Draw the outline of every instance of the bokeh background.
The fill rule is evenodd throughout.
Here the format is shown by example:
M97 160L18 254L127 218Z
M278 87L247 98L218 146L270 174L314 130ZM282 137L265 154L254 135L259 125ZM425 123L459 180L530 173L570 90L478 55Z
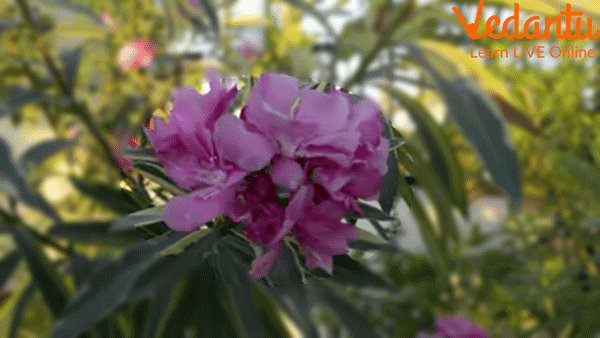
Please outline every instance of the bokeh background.
M93 269L91 264L74 265L75 258L91 262L116 259L137 239L108 231L114 219L131 211L114 197L132 187L126 176L151 186L158 180L139 175L126 155L128 149L148 146L141 129L153 114L166 114L172 92L182 85L204 90L206 70L215 70L229 82L247 89L262 72L287 73L308 83L326 81L376 100L410 156L397 159L403 188L393 203L393 222L358 220L364 239L379 246L377 250L351 250L351 256L396 289L389 293L374 292L369 283L351 282L338 290L378 336L409 337L431 326L432 318L441 313L459 313L496 337L594 337L600 334L600 289L598 243L600 220L600 107L598 59L472 59L469 48L509 49L515 46L598 47L597 41L470 39L451 10L456 5L470 23L475 20L477 1L357 0L134 0L91 1L1 0L0 5L0 134L3 141L0 162L0 337L51 337L60 308L35 281L41 268L25 257L10 227L17 223L34 243L43 263L55 266L70 295L83 283L72 269ZM361 336L335 309L311 314L320 336ZM565 7L566 0L521 1L521 23L534 14L554 16ZM430 225L448 256L445 272L421 234ZM482 29L489 15L512 16L513 1L488 0L483 11ZM597 21L600 9L593 1L576 1L572 5ZM303 335L293 327L281 330L282 337ZM138 336L117 326L115 336ZM453 95L467 98L464 104L451 103ZM446 234L455 228L457 239ZM299 305L300 313L311 309Z

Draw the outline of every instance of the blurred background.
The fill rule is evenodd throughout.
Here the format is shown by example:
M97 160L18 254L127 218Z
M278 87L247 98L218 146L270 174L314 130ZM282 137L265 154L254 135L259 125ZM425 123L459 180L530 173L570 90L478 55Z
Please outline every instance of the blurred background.
M141 172L126 155L128 150L149 145L141 131L153 114L165 114L174 89L187 85L203 91L205 71L216 70L230 84L236 83L244 92L262 72L288 73L307 83L326 81L377 101L399 141L396 157L399 188L389 207L375 201L368 203L394 216L394 221L358 220L364 239L379 246L351 250L351 256L396 290L384 297L351 278L354 289L340 291L379 336L412 337L441 313L458 313L496 337L600 337L600 289L598 245L600 218L600 97L597 59L557 58L471 59L470 47L492 49L540 45L596 49L597 41L470 39L451 9L456 6L469 22L475 21L477 1L357 0L111 0L1 0L0 7L0 154L0 256L0 337L50 337L66 299L52 300L36 280L43 266L54 266L67 296L75 294L95 262L118 259L139 237L108 231L113 221L136 210L114 196L136 189L129 179L151 188L162 180ZM362 336L337 312L312 315L321 336ZM521 0L521 23L534 14L553 16L565 8L566 0ZM481 31L488 16L497 14L503 19L513 14L513 1L490 0L485 3ZM31 259L9 224L18 223L34 245L26 246L42 259ZM579 1L572 4L594 20L600 19L600 8L592 2ZM436 257L425 228L438 238L444 257ZM287 330L288 336L302 336L301 332ZM118 331L116 336L138 336Z

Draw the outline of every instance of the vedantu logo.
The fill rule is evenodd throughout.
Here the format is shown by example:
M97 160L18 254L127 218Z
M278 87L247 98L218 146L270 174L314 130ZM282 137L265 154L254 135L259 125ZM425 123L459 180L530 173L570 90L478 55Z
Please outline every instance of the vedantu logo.
M572 40L576 39L583 40L587 39L594 40L600 36L600 30L595 29L591 18L587 18L586 30L582 33L583 23L583 18L578 16L583 16L583 11L571 11L571 4L566 4L566 10L559 12L565 18L566 30L562 31L562 26L563 21L561 16L545 17L544 21L544 31L540 32L540 23L541 17L537 15L529 18L525 21L521 34L519 28L519 3L514 3L514 15L509 17L504 20L500 33L493 33L500 25L501 20L499 16L493 15L488 18L485 24L485 32L478 34L478 30L481 21L483 6L485 0L481 0L478 5L478 9L475 22L468 24L456 6L452 8L468 34L473 39L478 39L487 35L494 39L506 38L510 39L514 38L519 39L549 39L551 31L552 24L556 23L556 37L559 39L565 39ZM507 31L512 20L514 23L514 29L512 34ZM575 29L572 35L571 28L575 17ZM530 27L533 22L533 32L530 32Z

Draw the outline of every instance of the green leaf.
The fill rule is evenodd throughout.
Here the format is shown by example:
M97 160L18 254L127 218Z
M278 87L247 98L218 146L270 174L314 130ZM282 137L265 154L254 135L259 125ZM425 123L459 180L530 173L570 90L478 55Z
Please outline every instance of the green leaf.
M11 294L2 304L0 308L0 336L5 337L10 337L11 333L14 333L15 329L14 324L20 320L23 308L29 299L35 288L31 281L31 276L27 275L15 289Z
M37 166L49 157L60 151L65 149L73 145L72 141L64 139L52 139L50 140L42 141L31 147L21 156L20 161L22 167L26 169Z
M13 252L5 256L0 263L0 289L2 289L6 282L13 272L21 258L18 252Z
M211 2L210 0L199 0L200 5L201 5L203 10L207 15L211 24L213 30L217 36L219 35L219 31L220 31L218 15L217 14L214 6Z
M136 229L114 233L111 230L112 223L108 222L83 222L79 223L65 223L54 226L48 231L48 235L80 243L93 244L112 247L116 246L120 247L138 242L144 239L143 232Z
M125 216L121 218L114 222L111 228L112 232L128 231L139 227L153 224L158 223L163 221L162 217L165 207L164 205L135 212Z
M348 247L355 250L368 251L379 251L397 254L402 252L396 245L385 243L378 243L362 239L358 240L354 241L348 243Z
M109 209L121 214L128 214L139 210L139 207L135 201L121 190L110 185L102 183L92 182L87 182L75 177L70 177L71 180L75 187L83 194L95 200Z
M346 255L333 256L333 273L331 279L345 285L350 285L358 287L369 287L391 289L391 286L381 278L366 268L359 262Z
M163 168L156 164L148 162L134 162L133 165L141 174L156 182L161 185L164 189L176 195L183 195L187 193L186 190L181 188L167 176Z
M83 51L82 46L74 49L62 52L60 55L60 59L63 66L63 71L65 84L69 90L73 90L76 84L75 79L76 81L77 71L80 63L82 52Z
M495 181L511 198L515 208L519 210L522 199L519 161L513 146L509 139L501 114L496 106L466 78L449 79L444 76L439 67L434 67L418 46L412 43L407 43L410 54L431 76L438 86L441 94L445 98L450 114L463 134L491 174ZM428 55L433 58L433 53Z
M208 31L208 28L201 17L195 14L193 9L189 6L188 1L175 0L175 4L178 12L193 25L195 29L199 32L204 32Z
M188 282L187 280L181 279L173 287L169 285L158 290L149 310L144 329L143 337L147 338L160 337L164 337L167 324L172 321L177 308L180 304L184 295Z
M24 312L30 299L33 295L36 289L34 284L29 284L25 290L23 294L19 295L20 296L13 310L12 318L9 335L8 333L7 338L15 338L19 337L19 327L21 322L23 318Z
M58 316L69 299L69 292L61 276L54 265L50 261L42 251L40 246L27 232L22 225L15 225L10 226L10 228L13 238L18 247L21 254L27 262L37 288L41 291L49 307L55 316Z
M171 255L178 255L182 253L185 249L204 237L209 234L213 231L211 228L205 227L198 230L192 232L187 235L171 245L160 252L160 254L164 256Z
M419 129L420 135L423 139L429 153L435 171L442 181L443 185L437 188L445 189L456 207L466 216L468 212L466 186L463 172L458 162L456 155L456 151L452 148L450 139L421 104L421 103L402 92L388 85L379 86L400 104L406 107L408 112L416 123Z
M345 217L347 220L368 219L378 220L383 221L396 221L397 219L393 217L379 209L363 202L358 202L358 206L359 205L363 213L362 215L356 215L350 211Z
M8 89L4 96L4 99L0 101L0 118L9 115L17 113L21 108L27 104L49 102L51 97L43 93L43 92L25 88L21 86L13 86Z
M67 305L59 317L52 337L72 337L93 326L126 301L141 276L160 265L164 261L160 251L182 238L185 234L171 232L152 240L135 245L126 252L120 260L105 265L93 273L75 296ZM142 285L152 281L144 278Z
M429 252L432 258L438 267L445 281L447 281L449 276L448 259L446 252L440 247L438 237L432 223L427 215L423 206L408 183L403 179L398 181L398 188L399 192L415 216L418 222L421 235L424 239ZM403 148L400 148L395 151L399 159L399 161L405 165L411 165L412 161Z
M124 154L127 158L133 162L137 161L146 162L156 162L155 151L151 148L129 148L124 150Z
M340 321L348 330L354 338L379 337L371 323L365 319L363 315L344 299L337 294L333 290L319 282L315 281L308 286L315 294L315 298L325 306L333 311Z
M381 182L381 186L379 194L379 203L383 211L387 213L391 211L397 195L397 190L399 175L398 161L394 152L389 152L387 162L387 171L383 177ZM382 113L381 116L383 127L383 135L389 140L393 139L389 123L384 115Z
M0 163L0 190L4 190L8 195L34 208L38 209L54 219L55 221L59 221L59 215L35 192L33 190L26 181L21 172L21 169L13 163L10 150L4 139L0 138L0 158L6 159Z

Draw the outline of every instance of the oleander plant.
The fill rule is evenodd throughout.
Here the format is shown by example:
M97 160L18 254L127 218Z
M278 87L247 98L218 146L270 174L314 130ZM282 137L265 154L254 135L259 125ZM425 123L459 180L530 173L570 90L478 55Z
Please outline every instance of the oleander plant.
M209 0L5 0L0 7L0 337L426 337L447 338L500 337L594 337L600 334L599 231L600 151L598 61L566 59L549 66L536 60L475 60L468 55L471 48L510 49L514 40L469 37L451 8L475 15L479 1L353 0L265 0L261 1ZM550 15L564 8L566 1L524 0L519 3L524 13ZM474 205L489 198L499 202L486 208L488 215L505 214L491 230L481 223ZM513 9L514 1L488 0L484 8L491 14ZM597 21L600 11L583 0L572 4ZM567 49L578 43L558 40L549 42ZM406 239L420 243L417 249L403 246Z

